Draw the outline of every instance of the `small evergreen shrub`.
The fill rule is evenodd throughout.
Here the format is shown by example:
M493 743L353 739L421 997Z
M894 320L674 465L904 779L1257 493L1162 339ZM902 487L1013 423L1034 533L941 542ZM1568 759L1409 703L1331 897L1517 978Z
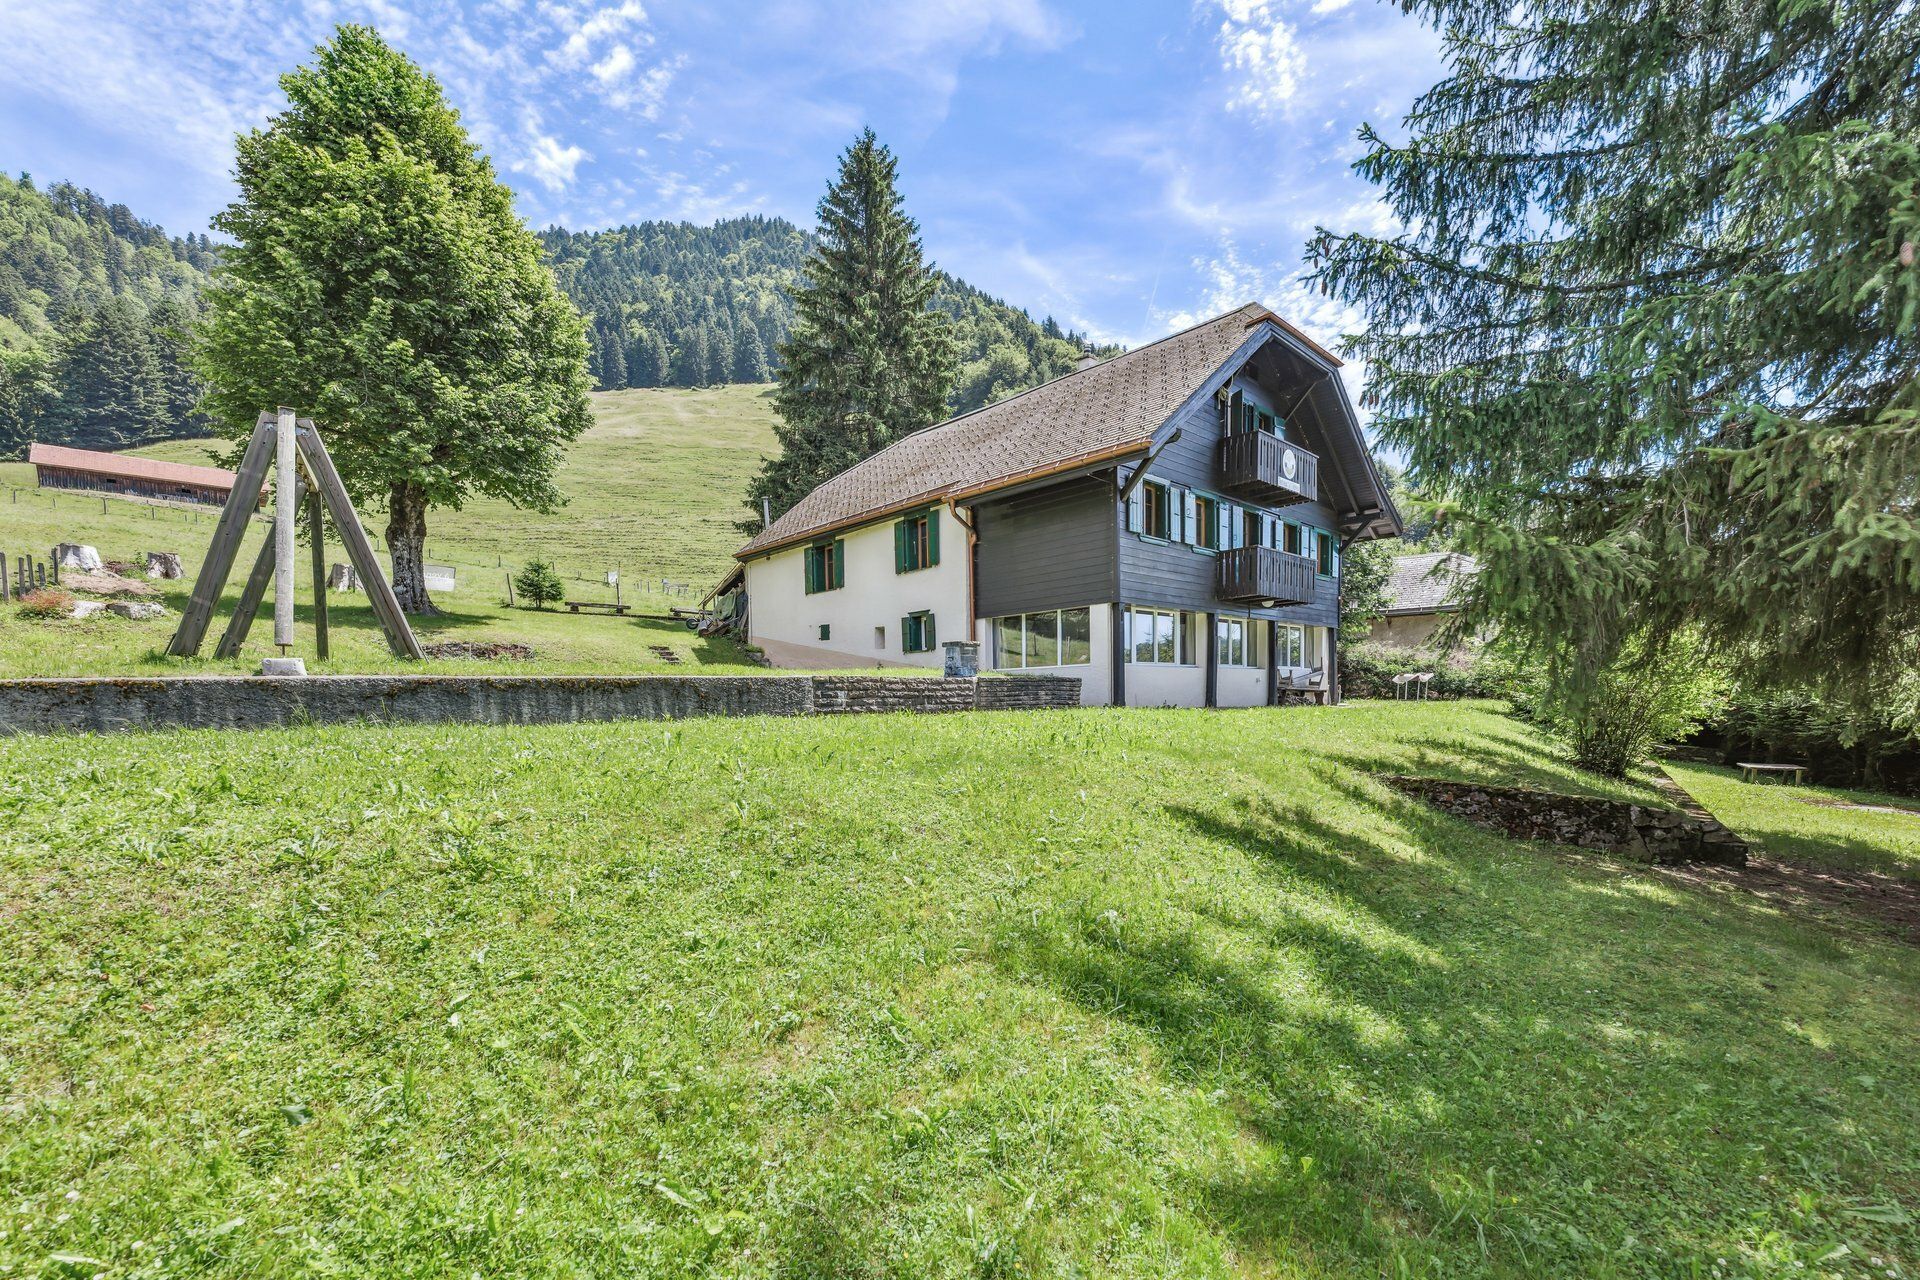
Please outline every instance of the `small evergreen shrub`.
M533 604L536 609L543 609L564 599L564 587L551 562L531 559L513 579L514 589L520 598Z

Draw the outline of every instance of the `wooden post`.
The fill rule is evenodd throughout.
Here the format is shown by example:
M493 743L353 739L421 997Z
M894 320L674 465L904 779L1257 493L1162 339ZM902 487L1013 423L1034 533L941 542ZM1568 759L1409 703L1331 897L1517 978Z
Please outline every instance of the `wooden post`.
M274 641L284 655L294 642L294 570L298 480L296 458L294 410L281 405L277 411L276 434L274 553Z
M360 576L392 651L398 656L420 660L424 655L376 558L347 493L330 458L311 421L303 419L297 422L297 442L345 545L349 558Z
M313 588L316 656L323 661L330 657L329 603L327 598L323 506L316 484L307 497Z
M265 594L268 583L274 579L277 565L277 530L270 530L258 554L229 623L216 648L216 656L220 658L237 657L246 640Z
M1218 622L1216 613L1208 612L1200 615L1207 633L1204 638L1206 649L1204 672L1204 707L1215 708L1218 704Z
M243 535L263 487L266 471L273 453L275 429L273 416L262 412L236 474L234 486L220 515L207 557L196 580L192 596L166 652L172 656L190 657L198 652L212 618L212 613L229 575Z
M509 608L515 607L514 593L513 588L512 575L510 571L505 573L507 593L507 604Z

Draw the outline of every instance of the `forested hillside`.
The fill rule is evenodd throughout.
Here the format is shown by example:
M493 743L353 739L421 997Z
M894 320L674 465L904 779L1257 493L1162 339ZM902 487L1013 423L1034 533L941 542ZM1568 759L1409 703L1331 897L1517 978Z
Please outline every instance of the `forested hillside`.
M198 317L200 291L220 250L204 233L176 237L84 189L60 181L41 189L25 175L0 177L0 457L15 457L30 439L108 450L205 432L187 359L189 330ZM724 220L708 226L652 221L590 233L551 228L540 234L560 283L589 322L595 381L601 389L767 382L794 314L790 294L810 247L810 234L782 219L755 216ZM955 413L974 408L1070 371L1086 341L1050 319L1040 320L941 272L934 304L951 319L960 364L949 405Z
M671 222L647 222L596 232L570 232L556 227L541 233L560 283L590 321L594 372L599 387L691 386L766 380L792 319L791 291L810 248L810 234L782 219L754 216L721 221L707 227ZM950 317L961 365L950 402L955 413L973 408L1070 371L1085 341L1049 319L1041 321L942 272L934 304Z
M29 438L111 449L201 430L192 408L197 393L186 364L188 331L197 315L199 291L217 251L205 235L176 238L139 219L124 205L106 203L91 192L60 182L40 191L24 173L17 179L0 174L0 455L11 455Z

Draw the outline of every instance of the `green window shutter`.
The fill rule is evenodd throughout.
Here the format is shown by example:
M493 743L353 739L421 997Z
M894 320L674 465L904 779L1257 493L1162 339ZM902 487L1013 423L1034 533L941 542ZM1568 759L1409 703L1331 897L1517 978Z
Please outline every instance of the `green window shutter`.
M931 612L922 616L922 630L923 650L931 652L937 648L935 617Z
M845 584L845 539L836 539L833 544L832 587L841 589Z
M900 621L900 630L902 651L909 653L914 652L913 619L910 615L903 617Z
M940 560L939 538L940 528L940 510L936 508L927 514L928 567L937 566Z
M818 581L818 557L816 548L806 548L803 552L803 563L805 590L806 594L813 594L819 590Z
M896 573L904 573L907 568L907 524L905 520L896 522L893 529L895 546Z

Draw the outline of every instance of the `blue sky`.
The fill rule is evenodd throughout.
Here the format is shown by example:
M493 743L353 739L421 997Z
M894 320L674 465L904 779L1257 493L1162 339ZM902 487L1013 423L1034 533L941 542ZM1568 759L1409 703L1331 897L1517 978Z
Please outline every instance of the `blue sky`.
M756 211L807 224L838 152L867 123L899 155L902 188L933 260L976 285L1102 338L1136 344L1255 297L1329 340L1354 318L1298 284L1300 248L1315 224L1387 230L1393 221L1351 169L1363 120L1392 132L1414 96L1438 77L1437 39L1412 19L1379 0L1215 0L1074 4L1059 0L773 0L769 3L309 0L283 4L204 0L0 0L0 168L85 184L177 233L200 229L233 192L228 174L234 132L263 122L280 102L275 80L343 20L371 23L439 78L533 224L593 228L649 218L711 219Z

